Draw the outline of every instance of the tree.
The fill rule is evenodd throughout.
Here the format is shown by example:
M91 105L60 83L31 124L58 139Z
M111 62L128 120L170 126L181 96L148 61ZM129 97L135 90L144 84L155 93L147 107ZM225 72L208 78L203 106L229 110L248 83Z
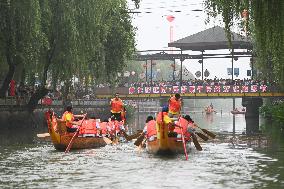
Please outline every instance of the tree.
M284 11L284 1L276 0L233 0L229 1L217 0L205 0L205 7L210 17L216 17L221 15L225 24L225 28L230 40L230 35L231 27L237 23L242 22L241 15L245 9L249 12L249 16L246 21L243 21L242 24L254 40L254 50L257 55L257 66L264 78L262 79L275 80L284 88Z
M7 66L7 72L4 80L0 90L0 97L4 97L9 86L9 84L14 75L16 68L20 64L32 64L36 60L38 55L38 51L37 42L40 36L38 14L38 2L33 0L27 0L23 1L17 0L2 0L0 3L0 58L1 64L5 63Z

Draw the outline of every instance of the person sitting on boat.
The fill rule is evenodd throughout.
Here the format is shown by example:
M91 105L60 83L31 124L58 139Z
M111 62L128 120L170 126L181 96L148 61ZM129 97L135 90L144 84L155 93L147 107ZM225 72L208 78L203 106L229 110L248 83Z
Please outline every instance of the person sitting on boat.
M168 100L169 107L169 111L168 113L169 117L178 117L180 113L182 104L181 97L179 93L176 93L175 95Z
M169 136L173 137L178 134L174 134L173 132L174 128L174 123L173 119L169 117L168 113L169 109L168 106L164 106L162 109L162 112L159 112L156 119L156 126L157 134L157 138L160 139L160 130L163 128L168 135Z
M117 92L115 95L115 98L112 98L110 102L111 110L111 117L115 118L114 119L118 121L122 121L122 116L121 114L123 110L124 106L123 102L122 101L119 97L119 95Z
M234 110L235 112L239 112L238 108L235 108Z
M73 109L71 105L69 105L66 107L66 111L63 113L62 120L66 122L66 126L67 132L76 132L78 128L79 125L81 125L81 122L74 121L76 117L77 118L81 118L85 116L86 115L74 115L72 111L72 109Z
M242 110L244 113L246 111L244 107L243 106Z
M194 122L189 115L185 115L185 116L179 118L179 120L175 122L176 126L174 130L178 135L177 134L177 138L181 138L181 136L183 133L185 140L190 140L191 132L192 134L195 130L195 128L193 124Z
M143 130L144 135L146 136L148 141L153 141L155 138L157 134L156 126L156 122L153 117L154 116L148 116L146 120L146 122L145 126Z

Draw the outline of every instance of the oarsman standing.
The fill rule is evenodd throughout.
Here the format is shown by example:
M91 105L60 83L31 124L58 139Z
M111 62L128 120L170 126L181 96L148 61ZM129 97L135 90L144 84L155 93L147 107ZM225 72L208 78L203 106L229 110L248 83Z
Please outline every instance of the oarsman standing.
M180 114L182 103L180 94L177 93L168 100L169 108L168 116L171 117L178 117Z
M112 98L110 102L111 110L111 118L113 118L118 121L122 121L122 117L121 113L122 113L124 106L124 105L121 99L120 100L119 95L120 94L116 93L114 98Z

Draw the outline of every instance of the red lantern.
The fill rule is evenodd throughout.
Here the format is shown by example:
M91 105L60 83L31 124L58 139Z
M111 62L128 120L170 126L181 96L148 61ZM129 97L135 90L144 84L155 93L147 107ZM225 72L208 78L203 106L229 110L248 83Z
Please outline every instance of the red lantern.
M175 18L173 15L169 15L165 18L170 22L172 22Z

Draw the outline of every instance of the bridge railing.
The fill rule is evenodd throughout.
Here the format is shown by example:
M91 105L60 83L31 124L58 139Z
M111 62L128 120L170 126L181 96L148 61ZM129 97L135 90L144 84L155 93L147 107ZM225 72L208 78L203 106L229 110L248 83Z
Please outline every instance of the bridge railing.
M166 86L144 87L125 87L111 88L107 87L101 88L95 88L95 95L111 95L117 92L123 95L134 94L163 94L182 93L180 94L187 93L257 93L262 92L260 93L271 92L280 92L278 88L272 86L262 85L193 85L185 86L187 85L183 86Z

